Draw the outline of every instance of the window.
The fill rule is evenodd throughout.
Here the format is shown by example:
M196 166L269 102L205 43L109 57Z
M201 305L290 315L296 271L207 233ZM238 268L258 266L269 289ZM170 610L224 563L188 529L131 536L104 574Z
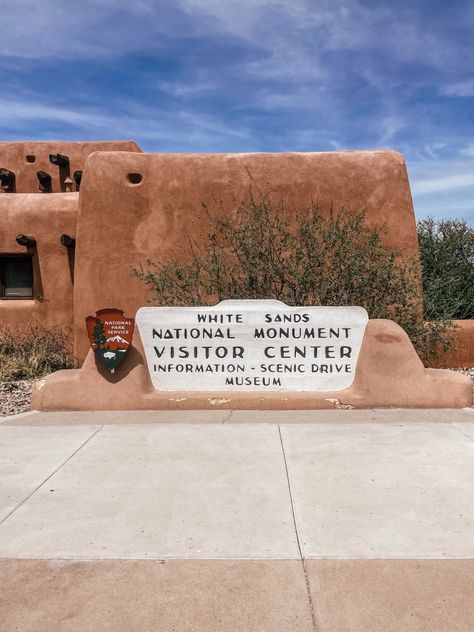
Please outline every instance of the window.
M33 298L33 274L32 257L23 255L0 255L0 299L26 299Z

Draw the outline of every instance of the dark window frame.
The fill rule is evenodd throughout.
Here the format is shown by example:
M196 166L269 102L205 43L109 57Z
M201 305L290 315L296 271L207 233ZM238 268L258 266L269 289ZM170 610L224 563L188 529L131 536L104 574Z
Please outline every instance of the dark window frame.
M28 300L30 301L35 299L35 277L34 270L33 255L20 253L0 253L0 300ZM29 260L31 267L31 293L24 295L6 295L6 289L4 274L4 260L12 260L16 259L20 260ZM25 286L27 289L29 286Z

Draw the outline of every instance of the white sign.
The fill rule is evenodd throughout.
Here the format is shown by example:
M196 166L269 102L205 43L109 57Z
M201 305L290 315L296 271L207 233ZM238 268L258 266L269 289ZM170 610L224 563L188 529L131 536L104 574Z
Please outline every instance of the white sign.
M226 300L213 307L143 307L137 312L136 320L144 347L148 366L154 387L159 390L168 391L336 391L350 387L354 379L357 361L368 318L367 312L362 307L291 307L276 300Z

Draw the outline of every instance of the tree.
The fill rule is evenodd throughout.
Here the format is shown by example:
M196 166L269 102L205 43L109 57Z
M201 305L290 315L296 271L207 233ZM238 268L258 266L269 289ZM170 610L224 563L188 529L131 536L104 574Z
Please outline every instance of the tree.
M436 220L430 218L419 221L417 225L423 276L423 286L425 317L430 320L439 318L468 319L474 318L474 228L470 226L463 220Z
M104 326L100 320L101 319L96 319L94 329L92 335L92 339L97 348L100 349L102 345L104 345L107 341L105 334Z
M420 271L417 261L403 259L399 251L386 249L382 240L383 234L367 227L364 212L352 213L345 209L338 211L330 210L324 216L317 205L295 214L290 222L289 215L282 205L274 208L267 193L259 192L250 202L240 205L230 213L220 206L217 214L208 213L210 229L207 241L201 247L190 239L189 262L172 260L167 263L148 260L133 271L134 275L148 285L151 291L151 302L160 305L209 305L225 299L279 299L290 305L359 305L366 308L371 318L386 318L394 320L405 329L422 357L428 362L441 348L449 347L449 322L443 320L424 324L421 310Z

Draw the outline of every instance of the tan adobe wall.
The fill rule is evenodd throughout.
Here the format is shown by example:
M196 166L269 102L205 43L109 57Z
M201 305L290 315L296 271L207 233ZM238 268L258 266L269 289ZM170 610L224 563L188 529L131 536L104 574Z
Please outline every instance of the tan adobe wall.
M452 349L448 352L442 354L432 365L445 368L460 367L469 368L474 367L474 320L458 320L453 322L457 327L454 333L454 343Z
M69 172L71 179L75 170L83 170L86 159L92 153L96 151L116 151L141 152L140 147L133 141L128 140L124 141L78 142L49 141L45 142L0 142L0 168L6 168L15 173L16 179L16 193L39 193L37 174L39 170L49 173L52 177L52 192L57 193L65 190L63 184L60 180L60 169L49 161L49 155L58 153L70 157ZM27 157L34 158L34 162L28 162ZM63 171L62 176L62 181L66 175ZM0 196L4 192L0 190Z
M33 254L33 263L35 282L35 299L0 300L0 324L16 328L31 323L38 323L44 326L60 325L71 328L73 319L73 287L68 249L61 245L59 241L61 234L68 234L74 237L76 233L78 193L66 193L45 195L29 194L10 194L0 195L0 254ZM17 244L15 237L20 234L34 235L37 247L31 249Z
M11 300L0 299L0 326L21 327L31 323L38 323L44 326L61 325L72 330L73 324L73 252L60 245L59 238L62 233L76 237L78 201L79 193L60 193L60 169L49 162L49 154L60 153L70 158L69 170L72 177L75 170L83 170L86 159L91 153L104 150L113 151L142 152L134 141L121 141L93 142L0 142L0 165L14 172L16 177L16 193L6 193L0 189L0 254L33 254L35 285L33 299ZM40 169L52 174L53 193L39 193L36 173ZM30 250L17 244L15 237L20 234L34 235L38 246ZM36 162L27 162L27 156L33 156Z
M407 256L418 257L418 246L414 214L405 163L400 153L389 151L355 151L353 152L203 155L155 155L132 153L103 153L90 155L84 171L86 184L81 190L76 255L79 264L76 269L74 312L76 353L82 362L89 347L83 320L98 309L109 307L124 309L127 316L134 316L138 308L146 303L147 294L145 286L130 275L132 269L148 258L164 261L173 257L184 258L188 250L188 234L201 243L207 234L206 214L201 204L221 199L228 210L249 197L250 182L249 173L257 185L271 194L278 204L283 198L290 213L309 206L313 200L325 209L346 207L357 212L366 209L368 225L387 228L386 245L400 249ZM127 179L130 173L140 174L143 180L137 185Z

